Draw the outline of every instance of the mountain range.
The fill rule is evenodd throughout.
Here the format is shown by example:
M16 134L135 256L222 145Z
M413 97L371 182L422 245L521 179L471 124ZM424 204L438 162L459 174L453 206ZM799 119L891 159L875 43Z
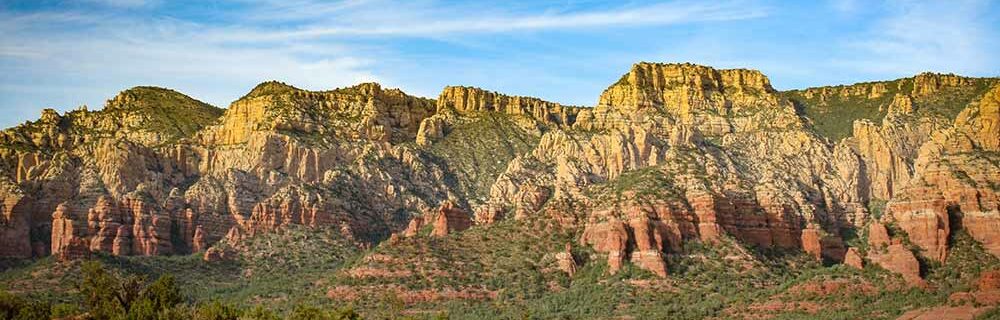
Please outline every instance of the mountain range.
M276 81L263 82L223 110L167 88L135 87L117 94L101 110L43 111L39 119L0 131L0 255L8 261L0 282L10 292L73 302L71 280L83 260L98 259L125 272L149 274L174 273L182 283L200 286L193 296L282 308L301 300L357 306L363 315L378 318L385 312L424 318L443 312L454 318L874 318L996 315L1000 298L1000 84L1000 79L928 73L895 80L784 91L775 90L766 76L755 70L640 62L604 91L594 106L575 106L461 86L446 87L435 100L368 83L325 91L307 91Z

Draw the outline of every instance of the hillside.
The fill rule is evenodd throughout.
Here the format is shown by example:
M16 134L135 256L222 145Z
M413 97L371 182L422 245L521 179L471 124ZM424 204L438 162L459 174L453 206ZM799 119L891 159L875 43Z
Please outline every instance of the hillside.
M778 318L891 318L941 314L995 317L1000 299L1000 232L1000 80L925 73L898 80L779 92L761 72L744 69L716 69L694 64L636 63L590 107L571 106L471 87L447 86L436 99L420 98L373 83L311 92L273 81L260 84L223 111L168 89L141 87L125 90L99 111L43 112L40 120L5 130L0 137L1 256L7 260L0 286L17 296L89 308L75 286L87 260L101 261L108 270L120 275L175 276L193 312L215 300L248 310L257 305L285 315L301 311L302 305L351 306L366 318L416 317L487 318Z

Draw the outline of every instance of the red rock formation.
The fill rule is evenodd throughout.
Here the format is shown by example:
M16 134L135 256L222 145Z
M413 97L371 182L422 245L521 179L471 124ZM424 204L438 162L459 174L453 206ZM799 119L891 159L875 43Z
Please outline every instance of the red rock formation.
M902 275L907 282L912 285L922 286L924 283L920 276L920 265L914 254L902 244L898 241L892 241L885 226L877 221L873 221L869 226L869 240L868 260L872 263L880 266L888 270Z
M627 224L611 214L607 221L589 223L580 240L582 244L589 244L598 252L608 254L609 272L616 273L621 267L626 258L637 266L662 277L667 276L667 267L662 253L666 250L665 242L672 237L668 231L670 228L662 221L650 219L645 212L637 211L629 213L631 217Z
M0 257L23 258L30 258L32 255L29 232L30 228L30 212L28 208L30 201L10 184L0 181L0 243L4 243L0 248Z
M1000 210L995 209L991 211L968 210L962 213L961 223L963 228L968 234L981 243L986 250L996 256L1000 257Z
M949 296L949 303L954 305L959 304L967 304L993 306L1000 304L1000 270L989 270L981 273L975 290L964 292L957 292Z
M495 204L486 204L479 207L475 209L475 220L476 224L484 225L488 225L500 221L504 219L506 210L502 206Z
M786 205L773 201L779 196L771 194L772 190L761 189L755 199L745 196L730 197L703 192L691 192L686 195L697 221L698 236L702 241L715 242L724 233L731 235L743 241L764 247L802 248L802 233L798 216ZM836 245L832 238L819 237L817 232L816 243L819 250L825 245ZM831 253L832 257L839 254Z
M114 255L128 255L132 254L134 249L133 244L133 234L132 229L124 225L119 225L112 244L111 253Z
M988 271L985 271L980 274L980 278L977 284L979 290L983 291L996 290L1000 290L1000 270L992 270Z
M993 185L1000 179L1000 169L996 164L1000 160L994 152L1000 150L1000 97L1000 86L995 86L977 103L969 104L956 118L953 127L932 133L929 141L920 147L919 154L914 162L915 174L909 185L888 203L887 210L899 223L900 228L905 231L912 242L922 248L928 258L943 261L947 254L947 236L957 227L963 228L994 255L1000 255L1000 221L1000 196L995 188L985 187ZM924 83L919 94L929 94L935 92L943 82L969 80L953 76L923 75L918 78ZM958 226L951 226L952 221L959 222Z
M702 241L713 242L719 239L723 231L717 220L718 219L715 208L715 199L710 193L697 193L692 195L687 195L688 201L693 209L698 221L698 233Z
M463 231L471 227L472 223L468 213L458 208L451 201L446 201L438 210L434 223L432 233L433 236L442 237L446 236L451 233Z
M292 224L310 226L328 225L333 223L333 216L323 209L321 203L308 204L303 201L305 194L290 193L274 197L267 201L258 203L253 208L251 216L246 225L246 231L250 234L274 230L283 226Z
M816 226L811 226L803 229L801 238L803 251L811 255L818 260L825 258L835 261L842 261L845 256L847 248L845 248L842 240L840 237L828 234Z
M575 274L577 267L571 251L572 247L571 244L567 243L564 251L557 253L555 256L557 267L571 277Z
M580 240L582 244L591 245L595 251L608 254L608 259L609 271L613 274L620 270L623 264L626 252L629 235L628 231L624 222L613 217L609 220L602 223L592 224L588 226Z
M90 250L98 252L114 252L113 248L115 240L119 233L119 229L123 224L123 218L116 205L112 201L108 196L100 196L94 206L88 210L87 222L88 228L87 235L90 235ZM131 245L124 245L130 249Z
M191 249L192 252L200 252L206 249L205 233L200 225L196 227L193 237Z
M900 274L910 285L917 286L923 286L925 283L920 276L920 266L918 261L911 251L901 244L893 244L884 249L873 249L869 251L868 258L872 263L879 265L887 270Z
M969 320L976 319L979 315L989 310L985 307L976 307L971 305L955 306L949 306L945 305L931 308L923 308L909 311L901 315L895 320Z
M243 232L241 228L237 226L232 226L227 233L224 239L225 243L231 246L235 246L246 237Z
M929 201L919 201L897 202L891 203L886 210L894 216L900 228L907 234L910 241L923 249L926 257L939 261L944 261L947 251L947 239L950 232L948 215L945 202L941 200L931 200Z
M858 269L863 269L864 265L863 260L858 250L852 247L848 249L845 255L843 264Z
M169 217L158 212L144 199L132 196L126 197L120 204L102 195L88 211L85 228L82 221L78 221L71 215L69 205L60 205L53 215L52 252L56 254L66 251L70 243L80 243L90 251L105 252L115 255L161 255L174 253L171 238L171 221Z
M425 222L423 216L414 216L409 223L407 227L403 232L403 235L407 237L412 237L418 235L419 231L423 227Z
M869 226L868 240L871 247L877 248L888 245L891 241L886 228L881 222L873 221Z
M125 215L130 216L132 223L131 238L131 254L152 256L153 255L164 255L173 253L173 248L171 240L171 219L157 210L154 204L150 204L147 199L138 197L128 196L122 202L122 207ZM124 241L129 235L129 231L119 229L116 238L116 242L120 239ZM123 249L113 253L121 255L128 251Z
M61 203L53 214L51 253L61 261L65 261L85 257L90 252L85 241L78 236L79 229L74 226L74 220L71 215L69 207Z
M820 230L813 228L808 228L803 230L801 238L803 250L807 253L811 255L818 260L822 258L822 245L820 242Z
M646 217L629 220L629 227L634 237L635 247L630 255L632 263L661 277L667 276L667 266L662 253L664 249L663 244L664 239L659 229Z

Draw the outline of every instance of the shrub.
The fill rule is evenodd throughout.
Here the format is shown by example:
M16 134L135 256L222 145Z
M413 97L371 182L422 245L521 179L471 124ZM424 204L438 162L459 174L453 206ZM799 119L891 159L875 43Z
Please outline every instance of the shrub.
M46 319L50 317L51 311L51 305L40 301L30 301L16 296L4 291L0 291L0 319L13 319L18 320L23 319L27 320L32 319Z
M241 314L239 308L229 304L225 304L218 301L214 301L212 302L200 305L195 310L193 319L198 320L238 320Z
M340 309L332 312L328 312L314 306L300 304L295 307L288 319L291 320L358 320L362 318L351 308Z

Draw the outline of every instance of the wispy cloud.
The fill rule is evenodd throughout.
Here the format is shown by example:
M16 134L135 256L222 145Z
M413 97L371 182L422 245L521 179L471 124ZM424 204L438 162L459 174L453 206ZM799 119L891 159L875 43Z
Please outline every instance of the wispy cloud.
M368 21L364 24L351 23L331 26L312 25L296 30L256 34L257 39L288 39L333 36L439 36L445 34L494 33L539 30L589 28L594 27L660 25L700 22L736 20L764 17L768 11L762 6L748 6L743 2L724 1L712 3L670 3L618 8L611 10L525 15L502 14L498 15L484 14L476 12L440 12L433 10L417 10L422 15L381 21Z
M996 29L997 17L985 9L991 4L987 1L956 1L943 2L893 1L887 7L889 14L876 22L866 34L846 42L844 52L852 53L852 57L839 59L837 64L873 74L913 74L924 71L955 72L966 74L981 74L988 70L1000 71L996 55L1000 30Z
M89 3L106 6L112 7L123 8L129 8L152 7L160 4L160 0L77 0L78 2Z
M903 1L877 2L835 0L792 7L772 6L767 0L673 1L538 1L514 0L502 3L423 0L403 1L377 0L217 0L196 2L151 0L64 0L0 6L0 114L0 128L35 117L41 107L71 108L83 103L96 107L117 91L135 85L168 86L222 107L261 81L276 78L307 89L325 89L373 80L430 97L445 84L471 84L518 94L536 95L563 102L587 104L633 62L641 60L692 61L731 67L761 68L770 73L778 87L792 87L806 83L810 85L897 76L929 70L979 74L1000 73L995 55L1000 39L996 4L988 1L916 2Z
M193 18L182 12L162 14L155 11L168 5L157 0L77 0L74 6L22 11L6 11L0 6L0 90L0 107L26 109L56 105L64 109L85 103L95 108L116 91L135 85L159 85L172 87L222 107L256 83L268 79L278 79L309 89L323 89L369 81L393 82L391 74L375 72L381 60L402 62L391 49L365 39L455 37L548 30L568 31L635 26L656 26L753 18L766 15L765 9L745 1L725 1L717 3L677 2L635 5L625 4L590 8L570 6L519 9L513 3L503 6L481 3L442 3L431 1L348 0L335 2L311 0L239 0L217 1L207 8L190 8ZM46 95L22 89L35 82L58 94Z

